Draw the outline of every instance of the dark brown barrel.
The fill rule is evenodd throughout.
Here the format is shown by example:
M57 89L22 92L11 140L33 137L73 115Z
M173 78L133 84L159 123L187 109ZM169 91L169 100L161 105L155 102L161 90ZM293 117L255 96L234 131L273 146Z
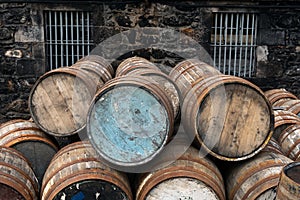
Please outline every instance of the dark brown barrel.
M227 200L252 200L265 199L264 196L266 196L270 199L274 199L276 195L276 188L278 184L281 171L284 166L292 161L292 160L280 154L272 152L267 152L263 151L251 158L240 163L233 168L229 169L228 176L226 180Z
M183 99L192 87L197 80L206 77L210 76L221 75L221 72L219 71L215 68L206 63L196 59L188 59L179 63L170 71L169 75L173 81L177 84L182 94Z
M300 157L300 122L299 124L291 125L284 129L278 139L279 145L280 143L281 148L285 155L295 161L296 160Z
M52 135L59 137L73 135L77 133L85 127L86 123L86 117L89 106L97 88L97 84L84 71L66 67L50 71L41 76L36 82L31 91L29 98L29 104L31 116L37 125L44 131Z
M118 65L118 66L116 70L116 77L125 75L130 72L139 69L152 69L160 71L160 69L154 64L148 60L144 58L135 56L136 57L131 57L126 59Z
M279 89L273 89L265 91L264 93L267 98L270 102L272 106L276 106L276 103L279 103L280 101L284 101L288 100L297 99L297 97L295 95L283 88Z
M193 87L189 92L183 102L182 109L182 121L187 132L193 134L203 150L205 150L212 155L222 160L233 161L237 161L246 159L252 157L265 147L273 134L274 122L274 117L272 108L262 91L259 88L248 81L238 77L223 75L206 78L198 82Z
M37 126L34 122L20 119L18 120L12 120L5 123L0 126L0 146L11 147L19 151L27 159L31 166L40 183L41 183L42 179L47 168L53 156L57 152L58 148L54 142L40 129Z
M292 162L284 167L281 173L280 180L277 191L276 200L293 200L300 199L300 162Z
M225 190L223 178L217 166L207 157L200 155L198 150L192 147L190 147L181 157L169 165L152 172L146 173L141 176L136 194L136 200L154 200L177 199L194 199L225 200Z
M103 162L98 158L97 154L88 142L77 142L66 146L59 151L53 158L44 176L41 193L41 199L44 200L79 199L94 199L104 197L108 199L115 200L123 199L126 200L131 200L133 199L128 180L126 175L111 168L103 164Z
M180 114L180 110L181 94L179 89L175 83L171 80L169 76L162 72L158 70L154 69L144 69L140 68L132 71L127 74L128 75L133 75L144 76L149 78L156 82L164 91L171 103L173 108L174 114L174 118L176 119L178 118Z
M7 199L34 200L38 200L38 191L39 191L37 179L28 162L19 152L11 148L4 147L0 147L0 191L6 193L1 193L1 196L7 196Z
M121 76L113 79L105 84L96 94L88 114L87 123L87 133L91 142L102 158L113 164L120 166L136 167L138 165L144 164L152 160L162 149L173 133L174 117L172 106L168 98L162 88L149 78L141 76Z
M88 61L89 63L94 62L92 63L97 63L99 65L96 65L98 67L104 70L104 71L108 71L109 73L107 74L110 74L113 78L114 74L114 70L110 63L104 58L102 56L96 55L88 55L86 56L85 56L76 62L76 63L80 63L82 61ZM94 65L96 64L92 64Z
M277 141L279 138L279 137L284 129L291 125L298 124L300 123L300 118L296 115L288 111L282 110L275 110L274 113L275 119L275 123L273 136Z

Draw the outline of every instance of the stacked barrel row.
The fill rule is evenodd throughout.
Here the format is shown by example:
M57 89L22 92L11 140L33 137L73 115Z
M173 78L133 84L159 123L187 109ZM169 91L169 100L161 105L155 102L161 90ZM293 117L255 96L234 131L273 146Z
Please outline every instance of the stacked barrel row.
M245 79L221 74L218 70L206 63L194 59L186 60L177 64L169 74L163 73L156 65L145 59L136 56L125 60L115 70L102 57L94 55L85 57L69 67L65 67L51 71L41 76L32 89L29 100L30 109L32 120L16 120L0 125L0 134L1 152L16 151L22 155L20 160L4 159L0 166L21 166L17 173L10 169L3 171L2 176L7 177L6 171L13 177L10 182L0 180L1 190L24 199L128 199L147 200L168 199L274 199L278 193L278 199L298 199L299 192L293 193L288 188L299 188L299 179L296 175L299 168L297 162L297 140L291 145L280 143L279 139L285 130L289 142L293 137L291 133L298 132L296 114L284 115L277 113L288 112L291 104L287 103L283 106L286 97L281 100L282 105L274 105L267 92L263 92L256 86ZM284 146L293 146L292 154L285 153ZM21 185L26 190L19 190Z

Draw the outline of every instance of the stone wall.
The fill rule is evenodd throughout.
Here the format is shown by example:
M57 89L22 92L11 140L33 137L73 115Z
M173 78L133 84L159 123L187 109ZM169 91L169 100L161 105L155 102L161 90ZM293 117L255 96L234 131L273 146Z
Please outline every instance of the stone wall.
M92 11L94 25L93 38L96 45L91 53L100 54L113 62L114 68L125 58L136 55L146 58L156 63L166 72L173 66L184 58L198 56L210 63L209 49L210 33L212 10L221 9L250 9L259 13L258 41L258 64L256 77L249 79L264 90L275 88L285 88L300 97L299 81L300 71L299 59L300 45L300 17L299 10L300 4L294 2L283 5L277 2L273 8L268 8L269 3L262 3L253 1L239 5L233 1L228 4L218 2L210 3L203 1L132 1L125 3L121 1L109 2L98 1L94 3L79 3L71 4L63 3L59 4L53 3L0 3L0 97L1 101L0 108L0 123L15 118L30 118L27 102L30 90L37 78L47 70L45 54L43 20L43 9L80 9Z

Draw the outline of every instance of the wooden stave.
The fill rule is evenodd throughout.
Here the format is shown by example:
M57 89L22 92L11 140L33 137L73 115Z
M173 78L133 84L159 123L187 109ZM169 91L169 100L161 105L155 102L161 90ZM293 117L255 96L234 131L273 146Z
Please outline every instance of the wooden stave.
M278 141L284 154L285 155L291 159L295 161L296 160L300 157L300 122L299 124L291 125L284 129L278 139Z
M270 102L272 106L273 104L273 107L275 103L275 106L278 101L283 101L281 100L285 101L291 99L297 99L297 97L293 94L282 88L280 89L271 89L264 92L265 95Z

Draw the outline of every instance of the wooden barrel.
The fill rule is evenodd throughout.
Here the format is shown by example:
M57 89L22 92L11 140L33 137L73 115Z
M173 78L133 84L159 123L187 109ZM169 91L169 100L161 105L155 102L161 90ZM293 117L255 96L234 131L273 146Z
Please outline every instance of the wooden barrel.
M67 136L76 134L86 126L86 117L89 106L97 88L97 84L85 73L81 70L77 70L73 68L68 68L59 68L46 73L38 79L32 88L29 98L29 106L31 115L36 124L44 131L52 135L60 137L61 136Z
M88 114L87 123L87 134L92 144L98 152L106 161L119 166L135 166L146 163L154 158L158 154L169 139L173 132L174 122L174 116L171 103L164 92L162 88L150 79L142 76L121 76L113 79L105 84L96 94Z
M154 69L146 69L141 68L132 71L127 74L128 75L133 75L144 76L149 78L155 81L164 91L170 101L172 105L174 114L174 118L177 119L179 118L180 112L181 95L180 91L176 84L171 80L169 76L162 72L158 70Z
M38 191L39 191L37 179L28 162L19 152L11 148L4 147L0 147L0 185L1 197L8 200L9 199L14 200L12 199L29 200L38 200Z
M293 200L300 199L300 162L292 162L284 167L281 173L280 180L280 181L278 185L276 200Z
M282 110L276 110L274 111L275 121L273 137L277 140L279 139L279 137L284 129L291 125L298 124L300 123L300 118L296 115L288 111Z
M284 154L288 157L295 161L296 160L300 157L300 123L298 124L292 125L283 130L281 134L278 139L278 141Z
M42 131L37 126L34 122L20 119L16 120L12 120L0 125L0 146L11 147L21 152L24 157L28 160L34 172L37 177L39 182L41 183L45 172L53 156L57 152L58 148L51 138L50 138Z
M283 88L279 89L273 89L265 91L264 93L267 98L270 102L272 106L276 106L276 103L279 103L280 101L284 101L288 100L297 99L297 97L295 95Z
M273 134L274 122L273 110L271 106L261 90L256 86L248 81L238 77L224 75L208 77L196 83L189 92L183 101L182 110L182 117L181 119L186 130L197 138L196 140L203 150L205 150L213 156L221 160L234 161L244 160L253 156L265 147Z
M192 87L197 80L206 77L210 76L221 75L221 72L219 71L215 68L206 63L196 59L188 59L179 63L170 71L169 75L173 81L177 84L182 94L183 99Z
M82 61L89 61L90 64L92 62L95 63L99 64L96 66L98 67L104 70L104 71L108 71L109 73L107 74L113 77L114 75L114 70L110 63L104 58L98 55L88 55L86 56L85 56L76 62L77 63L81 62Z
M135 56L136 57L131 57L126 59L119 64L116 70L116 77L125 75L130 72L139 69L151 69L160 71L160 69L154 64L148 60L144 58Z
M274 137L271 137L271 138L266 146L262 151L266 151L270 152L269 151L280 154L284 155L284 154L281 147L277 141Z
M136 194L136 200L155 200L176 199L180 199L225 200L225 190L223 178L218 168L208 157L200 156L199 151L191 146L181 157L169 165L152 172L147 173L142 175L139 181L138 188Z
M295 100L296 99L290 100L290 99L286 101L281 101L280 105L278 102L277 106L281 107L283 109L293 113L300 117L300 101L299 99Z
M237 165L229 169L225 182L226 182L227 200L260 200L265 199L264 197L268 196L268 199L274 199L276 195L276 188L278 184L281 171L284 166L292 161L292 160L280 154L272 152L267 152L263 151L247 160L241 162Z
M102 199L102 198L114 200L124 199L125 200L131 200L133 199L128 180L126 175L111 168L103 164L103 162L98 158L97 154L89 142L85 141L86 142L77 142L66 146L59 151L53 158L45 174L42 185L41 199L44 200L79 199Z

